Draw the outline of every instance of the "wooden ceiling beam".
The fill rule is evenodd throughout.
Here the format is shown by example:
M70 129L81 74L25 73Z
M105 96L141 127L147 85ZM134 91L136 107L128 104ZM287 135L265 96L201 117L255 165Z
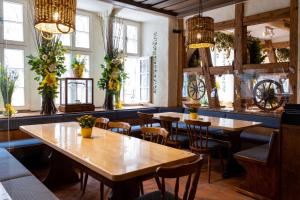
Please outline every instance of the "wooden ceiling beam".
M175 16L178 14L172 11L168 11L163 9L159 9L154 7L153 8L151 4L146 4L139 2L138 2L131 0L101 0L101 1L113 4L117 6L123 7L126 8L130 8L130 9L146 11L146 10L150 11L167 15L171 16Z

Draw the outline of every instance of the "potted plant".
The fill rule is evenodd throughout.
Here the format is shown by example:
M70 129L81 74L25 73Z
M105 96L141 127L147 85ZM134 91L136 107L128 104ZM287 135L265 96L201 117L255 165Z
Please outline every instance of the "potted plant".
M197 119L198 117L198 115L197 110L198 112L197 108L190 107L189 110L189 114L191 119Z
M81 78L83 77L83 73L85 69L86 60L85 56L83 59L78 53L75 58L73 60L72 64L71 64L73 72L74 77L77 78Z
M0 83L1 97L2 95L5 110L3 113L4 115L9 117L17 113L17 112L11 103L12 101L12 96L15 88L16 82L18 78L18 74L14 71L8 72L8 71L5 67L0 64Z
M96 120L93 116L89 115L85 115L77 119L81 128L81 134L83 138L90 138L92 134L92 128L95 126Z

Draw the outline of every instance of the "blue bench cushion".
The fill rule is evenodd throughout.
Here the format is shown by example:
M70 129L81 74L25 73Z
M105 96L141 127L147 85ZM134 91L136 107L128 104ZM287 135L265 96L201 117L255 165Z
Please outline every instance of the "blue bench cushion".
M261 145L256 147L244 150L239 152L234 155L237 159L242 159L251 160L264 164L268 163L267 162L269 151L269 145L267 144L263 145Z
M183 113L184 109L181 107L160 107L158 110L159 113L168 112L174 112Z
M263 123L264 128L265 127L277 129L280 127L280 118L278 117L266 116L262 116L251 114L246 114L232 113L228 113L226 118L235 119L250 121L254 121Z
M269 142L270 140L271 135L273 132L274 131L278 129L274 129L265 127L252 127L244 130L241 134L241 140L244 141L252 143L260 144L264 144Z
M31 175L32 176L27 176L9 180L2 182L3 186L13 200L58 200L58 198L48 189L41 183L38 179Z
M1 149L0 152L0 181L3 181L20 177L28 176L32 174L18 161L7 151L3 149Z
M215 117L225 118L226 117L226 113L221 111L217 111L205 110L199 109L198 114L201 115Z
M10 149L11 148L20 148L30 146L40 145L44 144L38 139L32 138L28 139L26 139L10 141L6 142L0 142L0 148Z

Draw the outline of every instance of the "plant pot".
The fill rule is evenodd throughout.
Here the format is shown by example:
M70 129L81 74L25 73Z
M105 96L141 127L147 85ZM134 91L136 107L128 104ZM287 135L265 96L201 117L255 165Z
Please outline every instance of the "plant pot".
M73 69L73 74L75 78L82 78L83 76L83 68L79 67L80 68Z
M83 138L91 138L92 132L92 128L81 128L81 134Z
M198 113L191 113L189 114L191 119L197 119L198 117Z

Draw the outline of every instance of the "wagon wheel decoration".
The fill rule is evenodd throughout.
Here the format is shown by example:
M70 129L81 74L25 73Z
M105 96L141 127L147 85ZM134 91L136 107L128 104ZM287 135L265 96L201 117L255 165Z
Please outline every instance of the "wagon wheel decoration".
M273 111L277 109L283 105L284 101L283 90L282 86L279 82L272 80L263 80L258 82L255 86L253 90L253 99L256 106L265 111Z
M196 79L191 81L190 81L188 85L188 96L194 100L200 100L205 94L205 90L206 90L204 81L199 78Z

